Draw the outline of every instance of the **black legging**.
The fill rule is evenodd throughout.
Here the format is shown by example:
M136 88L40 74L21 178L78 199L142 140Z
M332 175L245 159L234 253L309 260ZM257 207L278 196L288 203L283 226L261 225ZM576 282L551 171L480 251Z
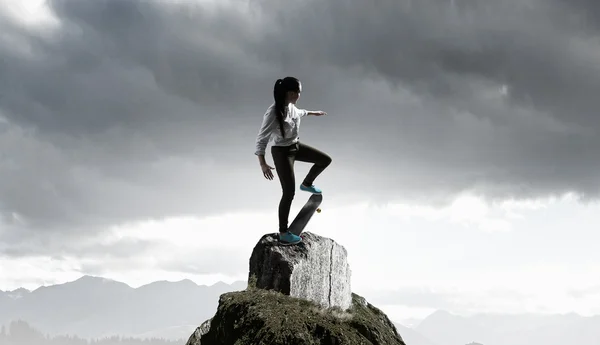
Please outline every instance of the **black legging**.
M318 175L330 164L332 160L330 156L319 150L303 143L297 143L287 146L272 146L271 150L275 166L282 188L282 197L279 204L279 232L286 232L288 229L288 219L291 206L295 193L296 186L295 185L294 162L299 161L314 163L303 181L306 186L311 186Z

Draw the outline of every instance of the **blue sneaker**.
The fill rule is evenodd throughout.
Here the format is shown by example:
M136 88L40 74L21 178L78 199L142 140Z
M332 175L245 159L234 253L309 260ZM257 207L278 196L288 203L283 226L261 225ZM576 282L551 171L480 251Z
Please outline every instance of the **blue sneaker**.
M296 244L302 241L302 238L288 231L288 232L283 233L279 233L279 239L282 244L287 245Z
M310 192L314 194L320 194L323 192L320 189L313 185L312 185L309 187L307 187L302 184L300 186L300 190Z

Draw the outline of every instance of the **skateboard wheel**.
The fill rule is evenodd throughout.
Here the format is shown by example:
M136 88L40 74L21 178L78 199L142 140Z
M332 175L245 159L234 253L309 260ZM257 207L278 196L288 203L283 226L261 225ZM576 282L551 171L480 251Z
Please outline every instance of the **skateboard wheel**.
M318 208L316 209L317 213L320 213L322 211L320 210L322 209Z

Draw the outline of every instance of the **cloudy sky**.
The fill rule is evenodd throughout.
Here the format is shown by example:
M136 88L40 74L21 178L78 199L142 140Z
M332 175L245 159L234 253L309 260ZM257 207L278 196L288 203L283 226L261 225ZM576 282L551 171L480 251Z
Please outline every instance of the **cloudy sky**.
M155 280L191 279L199 283L245 279L250 251L262 234L277 230L276 210L281 191L279 181L263 179L253 145L276 80L291 74L304 82L299 108L327 111L328 116L303 119L300 139L330 154L334 161L315 183L324 190L323 212L311 221L310 230L338 241L348 249L353 272L353 288L397 318L420 317L438 308L464 314L480 311L600 313L600 266L598 204L600 168L599 150L600 4L590 0L399 0L371 3L355 0L283 2L272 0L128 0L31 0L20 2L0 0L0 291L63 282L89 274L117 279L135 286ZM297 192L291 215L300 208L307 195ZM307 174L309 165L297 162L296 176Z

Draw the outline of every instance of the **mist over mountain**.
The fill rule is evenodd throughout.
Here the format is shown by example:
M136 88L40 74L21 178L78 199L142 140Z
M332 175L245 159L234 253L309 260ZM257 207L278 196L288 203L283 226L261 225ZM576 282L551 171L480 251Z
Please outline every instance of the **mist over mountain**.
M395 328L396 327L399 334L400 334L407 345L441 345L443 344L438 344L429 339L417 331L413 329L400 324L394 321Z
M446 311L436 311L423 320L419 325L414 328L417 332L424 335L436 344L441 345L464 345L475 341L484 345L562 345L566 344L589 345L595 345L600 344L600 316L586 317L572 313L568 314L553 314L549 315L533 314L477 314L469 317L456 315Z
M49 336L68 335L86 339L103 338L114 336L154 339L185 340L203 322L214 315L220 294L227 292L244 290L247 282L239 281L232 284L218 283L211 286L198 285L190 280L183 280L175 282L159 281L135 288L121 282L92 276L84 276L72 282L41 287L32 291L24 289L0 292L0 325L7 327L12 321L23 320L35 330ZM478 314L471 316L460 316L440 309L422 320L413 328L394 322L399 332L409 345L464 345L474 342L486 345L562 345L566 344L589 345L600 345L600 316L586 317L572 313L547 315L535 314ZM115 343L124 343L116 338Z
M194 328L214 314L220 295L225 292L242 290L246 287L246 282L236 282L231 285L220 283L210 286L198 285L188 279L176 282L159 281L135 288L123 283L98 277L84 276L77 280L67 283L41 287L30 292L22 289L18 295L13 292L0 292L0 324L7 324L13 320L23 320L43 333L54 334L71 334L86 338L100 337L110 335L125 335L152 334L158 330L175 334L189 336L188 330ZM177 330L185 325L188 329Z
M13 321L7 326L0 327L0 344L5 345L30 345L34 344L39 345L178 345L181 341L157 338L149 338L143 339L132 337L113 336L90 340L75 336L67 335L63 335L53 336L45 334L30 326L27 322L21 321Z

